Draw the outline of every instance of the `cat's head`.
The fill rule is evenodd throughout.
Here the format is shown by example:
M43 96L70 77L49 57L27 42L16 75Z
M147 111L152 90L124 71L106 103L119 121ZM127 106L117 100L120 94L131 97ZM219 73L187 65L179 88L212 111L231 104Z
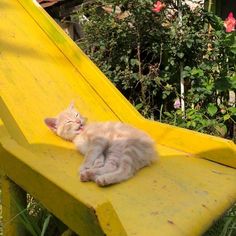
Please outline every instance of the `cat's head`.
M81 132L86 121L86 120L87 119L80 115L80 113L74 108L74 104L72 102L69 107L60 113L54 118L45 118L45 124L55 133L59 136L66 140L72 141L76 136L77 135Z

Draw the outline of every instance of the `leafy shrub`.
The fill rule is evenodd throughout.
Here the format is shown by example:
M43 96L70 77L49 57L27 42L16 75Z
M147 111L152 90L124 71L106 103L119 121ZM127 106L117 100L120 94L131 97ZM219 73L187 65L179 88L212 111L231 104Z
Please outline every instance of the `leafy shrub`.
M214 224L203 236L232 236L236 235L236 205L235 205L225 213L224 217L223 217Z
M189 6L183 2L181 7L171 0L165 1L165 8L158 13L152 11L154 1L146 0L97 0L90 3L82 4L79 12L73 17L80 20L83 27L85 36L78 43L91 58L141 113L147 117L203 132L224 136L233 137L233 130L236 114L235 101L229 103L229 91L236 91L235 58L236 49L234 33L226 33L221 19L200 7L191 10ZM180 74L183 78L185 90L184 98L185 102L185 115L180 109L176 110L173 106L175 100L180 98Z

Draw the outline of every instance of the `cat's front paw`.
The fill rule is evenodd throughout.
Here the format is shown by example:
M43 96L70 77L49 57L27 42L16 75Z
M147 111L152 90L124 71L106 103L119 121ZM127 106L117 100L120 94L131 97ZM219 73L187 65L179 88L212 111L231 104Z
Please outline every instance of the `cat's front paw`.
M99 176L95 179L95 183L96 181L97 185L102 186L110 185L109 184L106 180L105 176Z
M80 170L80 179L82 182L93 181L94 181L95 177L96 179L95 173L93 169L83 169L85 170Z
M80 171L80 178L81 182L86 182L90 181L90 177L88 171L86 170L82 170L84 171Z

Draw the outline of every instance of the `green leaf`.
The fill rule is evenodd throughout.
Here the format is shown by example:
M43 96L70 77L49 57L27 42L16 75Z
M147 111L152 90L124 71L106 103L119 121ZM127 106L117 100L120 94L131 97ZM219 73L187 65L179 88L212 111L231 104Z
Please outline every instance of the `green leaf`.
M217 16L212 14L213 15L209 15L208 13L209 20L211 24L211 25L214 29L220 31L218 30L222 30L222 20L221 18Z
M210 116L214 116L217 112L218 109L217 108L214 104L209 104L207 110L207 111Z
M52 216L50 213L45 220L43 226L42 231L40 236L45 236L46 231L49 224L50 219Z
M185 78L189 77L190 73L189 75L189 71L183 70L182 74L183 78Z
M230 77L229 81L230 79L231 89L236 89L236 74L231 77Z
M144 104L140 103L136 105L135 104L135 108L138 110L139 110L144 106L142 105Z
M175 65L175 61L174 60L170 60L170 63L173 67Z
M214 128L220 133L221 136L225 136L225 135L227 132L227 127L224 125L218 125Z
M204 75L203 70L197 68L193 68L191 72L191 75L196 75L203 76Z
M168 112L164 112L165 115L171 118L173 118L173 115Z
M228 46L235 46L235 36L234 35L230 33L231 34L227 34L225 40L224 39L224 44Z
M187 41L186 44L188 48L191 48L192 46L192 41Z
M234 54L236 54L236 47L232 46L230 49L230 51Z
M197 122L193 121L192 120L191 125L194 129L196 127L196 123Z
M215 82L215 86L217 90L221 91L225 91L231 89L232 86L231 81L229 77L224 77L223 79L223 77L219 79Z
M185 65L184 70L189 71L191 70L191 67L187 66L186 67Z
M227 109L233 114L231 115L236 115L236 107L231 107Z
M177 56L182 59L184 57L184 53L180 52L182 53L177 53Z
M223 116L224 121L228 120L228 118L229 120L231 116L230 115L230 114L227 114Z
M131 59L130 62L132 66L137 65L139 65L139 61L136 59Z

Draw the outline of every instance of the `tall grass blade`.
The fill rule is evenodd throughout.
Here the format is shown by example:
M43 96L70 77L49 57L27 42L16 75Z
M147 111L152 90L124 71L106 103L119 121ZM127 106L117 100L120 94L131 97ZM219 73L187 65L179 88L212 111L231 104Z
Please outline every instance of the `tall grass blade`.
M31 234L33 236L39 236L41 231L40 230L40 229L37 224L36 225L33 221L32 222L29 218L26 212L27 212L27 208L24 208L18 204L15 200L14 202L16 206L20 212L17 216L25 227L27 231L28 230Z
M45 220L43 226L42 231L40 236L45 236L46 231L49 224L50 220L52 216L50 213Z

